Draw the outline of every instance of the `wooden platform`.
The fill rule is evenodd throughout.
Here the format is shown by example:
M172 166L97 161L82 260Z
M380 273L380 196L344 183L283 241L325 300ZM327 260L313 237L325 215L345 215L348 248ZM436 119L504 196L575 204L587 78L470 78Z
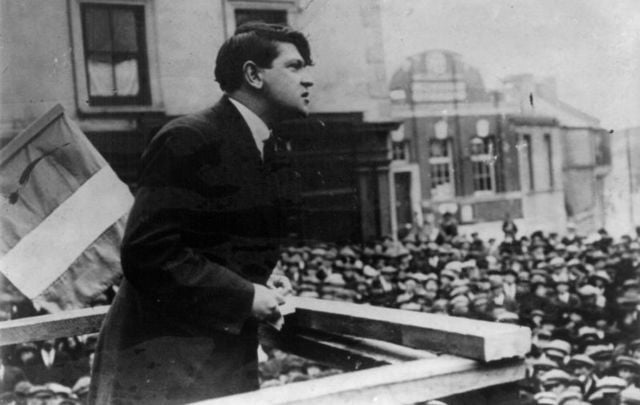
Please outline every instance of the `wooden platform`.
M524 357L531 344L530 330L524 327L439 315L339 302L295 297L291 299L292 311L286 318L286 323L279 342L282 349L308 358L332 364L339 368L350 372L323 378L264 389L244 394L200 402L197 404L364 404L411 403L471 393L473 404L518 403L513 383L525 377ZM0 322L0 346L24 342L97 332L109 307L98 307L50 315ZM506 400L497 401L490 395L492 387L510 387L501 394Z

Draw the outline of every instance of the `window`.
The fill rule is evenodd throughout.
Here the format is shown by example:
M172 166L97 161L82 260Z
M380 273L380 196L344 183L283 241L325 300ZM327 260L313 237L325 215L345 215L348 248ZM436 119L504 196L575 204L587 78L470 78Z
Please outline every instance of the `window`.
M84 63L89 106L122 105L150 105L150 91L145 32L145 13L144 6L138 5L102 4L85 3L81 4L81 19L83 35Z
M408 143L405 140L400 142L392 142L392 157L394 161L403 161L407 162L409 159Z
M247 22L252 21L261 21L266 23L287 25L287 10L280 10L248 9L236 9L234 13L235 14L236 28Z
M453 165L451 147L451 142L447 139L442 140L436 139L431 139L429 143L430 147L429 154L429 161L431 185L431 197L435 200L444 200L454 198L455 194L455 189L453 175Z
M522 145L525 150L526 156L526 166L527 170L529 182L529 191L535 190L533 158L532 143L531 136L532 135L526 134L522 136L523 141L523 145Z
M552 189L554 188L554 172L553 159L551 134L544 134L544 140L547 157L548 166L549 182L549 188Z
M494 140L491 136L484 138L476 137L471 140L471 153L472 175L473 185L475 193L494 193L496 188L495 179L495 163Z

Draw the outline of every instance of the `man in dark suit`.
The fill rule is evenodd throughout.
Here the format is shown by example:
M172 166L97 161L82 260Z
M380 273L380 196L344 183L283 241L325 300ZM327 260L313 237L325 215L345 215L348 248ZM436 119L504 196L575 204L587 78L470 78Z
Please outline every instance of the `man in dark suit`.
M0 393L10 392L13 391L16 384L22 381L27 381L27 378L24 373L23 370L18 367L11 366L4 363L1 355L0 357Z
M92 372L90 403L121 403L150 404L183 403L239 393L258 388L257 363L258 321L277 319L283 298L276 289L267 287L276 261L283 228L279 208L278 165L271 161L270 142L263 143L269 135L268 127L282 120L308 115L309 89L313 84L307 68L311 63L309 45L303 34L281 26L254 23L240 27L222 46L217 57L215 75L225 95L214 107L170 122L156 135L143 155L139 187L126 229L121 254L124 278L102 328ZM286 286L286 279L277 278L272 286Z

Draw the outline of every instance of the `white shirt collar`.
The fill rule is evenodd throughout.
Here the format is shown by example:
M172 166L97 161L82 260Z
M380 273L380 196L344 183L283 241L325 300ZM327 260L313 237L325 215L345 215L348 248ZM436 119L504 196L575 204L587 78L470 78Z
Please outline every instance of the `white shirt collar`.
M240 102L230 97L228 98L237 109L249 127L253 137L260 152L261 156L263 156L264 142L269 138L271 131L261 118Z

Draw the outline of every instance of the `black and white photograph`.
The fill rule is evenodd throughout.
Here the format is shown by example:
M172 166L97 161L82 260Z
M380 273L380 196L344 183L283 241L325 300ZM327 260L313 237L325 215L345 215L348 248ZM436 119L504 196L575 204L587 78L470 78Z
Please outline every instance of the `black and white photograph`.
M625 0L0 0L0 405L309 405L314 404L521 405L640 405L640 1Z

